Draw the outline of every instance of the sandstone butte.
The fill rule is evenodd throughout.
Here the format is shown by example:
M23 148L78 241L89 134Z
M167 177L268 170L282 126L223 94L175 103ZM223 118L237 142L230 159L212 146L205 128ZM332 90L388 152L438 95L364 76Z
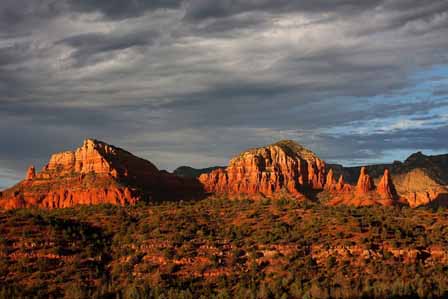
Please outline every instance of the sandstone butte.
M277 198L290 197L298 199L309 198L319 200L328 205L344 204L357 206L406 204L412 207L444 201L448 204L447 189L440 181L444 179L443 165L448 165L448 157L427 157L421 154L412 155L403 165L376 166L360 167L356 186L346 183L343 171L336 180L333 169L328 169L327 164L308 149L290 140L285 140L263 147L247 150L231 160L227 168L219 168L207 173L203 173L199 178L181 177L159 170L149 161L139 158L124 150L93 139L87 139L78 150L54 154L47 165L39 173L33 165L27 170L24 181L0 193L0 208L7 209L25 207L61 208L84 204L97 204L106 203L120 205L134 204L141 200L150 201L193 199L202 198L207 193L227 196L229 198ZM378 173L379 167L383 167L383 173L376 186L368 169ZM427 169L423 165L440 165L436 169ZM389 168L398 167L392 176ZM441 179L435 178L431 173L436 173Z
M164 171L160 171L149 161L139 158L124 150L93 139L86 139L82 146L74 151L63 152L52 155L47 165L38 174L32 165L28 170L24 180L11 188L0 193L0 208L7 209L25 207L60 208L71 207L77 205L89 205L105 203L119 205L134 204L141 200L148 201L175 200L201 197L202 187L195 179L181 178Z
M367 173L365 168L361 169L358 184L354 187L346 183L342 174L336 182L332 168L327 171L326 163L316 156L313 152L290 140L285 140L267 146L248 150L233 158L226 169L218 169L206 174L202 174L198 179L204 186L206 192L223 195L233 198L250 198L254 199L266 197L275 198L288 196L300 199L311 196L323 191L329 193L330 200L327 204L368 205L378 204L385 205L392 205L398 203L398 198L389 171L385 171L384 176L378 188L376 188L372 179Z
M206 174L202 174L199 179L207 192L221 194L225 194L231 197L241 197L258 198L265 197L274 198L286 193L290 196L302 199L307 191L323 189L325 182L325 163L320 159L311 151L292 141L285 140L263 147L248 150L233 158L226 169L218 169Z

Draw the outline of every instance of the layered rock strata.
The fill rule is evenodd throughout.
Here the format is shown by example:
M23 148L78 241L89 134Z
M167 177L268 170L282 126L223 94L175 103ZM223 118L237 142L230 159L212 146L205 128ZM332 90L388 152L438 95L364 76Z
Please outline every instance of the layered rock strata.
M317 157L313 152L290 140L285 140L263 147L252 149L244 152L232 159L226 169L218 169L208 174L202 174L199 179L207 192L222 194L226 194L231 197L248 197L252 198L263 197L278 197L286 194L295 197L300 198L306 193L313 190L322 190L325 185L326 169L325 162Z
M33 166L28 169L25 180L13 187L2 192L0 196L0 208L6 209L27 207L64 208L79 205L110 204L121 205L134 204L141 200L150 201L185 199L191 196L199 196L202 187L198 182L192 179L181 178L163 171L159 171L151 162L137 157L126 151L97 140L87 139L82 146L74 151L63 152L52 155L48 164L37 174Z

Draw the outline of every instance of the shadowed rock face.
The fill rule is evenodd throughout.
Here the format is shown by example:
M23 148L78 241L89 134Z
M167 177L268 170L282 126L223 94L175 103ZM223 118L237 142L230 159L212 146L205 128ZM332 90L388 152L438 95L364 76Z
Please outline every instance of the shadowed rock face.
M384 198L393 200L397 200L398 196L390 174L390 171L388 169L384 169L384 174L378 185L377 190L378 193Z
M176 175L182 177L196 178L205 173L207 174L213 171L219 169L223 169L227 167L219 166L215 166L207 168L198 169L187 166L182 166L177 168L172 172Z
M74 151L63 152L52 155L49 162L42 171L36 174L34 167L30 167L27 172L26 179L15 186L4 191L0 197L0 207L5 209L36 206L47 208L59 208L70 207L80 204L99 204L106 203L119 205L134 204L139 201L186 199L190 196L198 196L201 192L201 185L193 179L184 179L157 169L151 162L137 157L126 151L93 139L86 139L82 146Z
M275 197L286 194L296 197L302 197L302 194L312 190L320 190L324 188L326 172L325 162L317 157L313 152L290 140L285 140L263 147L252 149L244 152L232 159L226 169L219 169L207 174L202 174L199 178L206 191L221 194L226 194L232 197L244 196L252 198L265 197Z

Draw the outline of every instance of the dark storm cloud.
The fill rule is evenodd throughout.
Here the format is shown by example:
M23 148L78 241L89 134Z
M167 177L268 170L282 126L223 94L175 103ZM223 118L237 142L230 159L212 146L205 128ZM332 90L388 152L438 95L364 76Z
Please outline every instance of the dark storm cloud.
M16 36L29 35L43 24L47 23L49 19L56 17L66 12L66 6L64 1L54 0L41 0L37 1L19 0L2 0L0 3L0 37L12 37Z
M332 14L338 16L352 16L358 14L365 14L367 15L376 10L382 11L385 14L393 13L395 17L368 28L372 31L378 30L395 29L416 20L422 20L428 23L442 13L448 11L448 3L443 0L437 0L428 2L422 1L369 0L367 1L345 0L327 1L329 0L311 0L299 1L277 0L259 0L255 1L235 0L224 0L219 2L206 0L191 0L186 2L186 18L192 20L200 20L210 18L223 18L246 12L252 12L289 13L293 12L319 14L326 13ZM436 26L444 26L445 22L439 24Z
M137 17L143 15L145 12L160 9L173 9L178 8L182 2L181 0L131 0L127 1L117 0L68 0L69 4L73 10L81 12L91 12L96 11L101 13L106 17L112 19L121 19Z
M362 134L358 134L338 136L320 136L333 146L334 151L324 153L328 159L336 161L343 159L348 160L343 150L357 149L351 153L352 159L371 159L381 157L385 151L391 151L399 149L412 151L423 150L446 151L446 142L443 140L448 133L448 125L432 128L422 128L401 130L385 133L379 133L368 135ZM402 159L407 158L402 156Z
M250 11L290 12L294 11L308 13L338 12L353 13L374 7L383 3L385 1L379 0L358 1L352 0L337 0L333 1L321 0L290 1L286 0L258 0L254 1L236 0L211 1L205 0L191 0L186 2L186 14L188 18L193 19L218 18L226 17L232 15Z
M33 164L40 169L48 161L51 154L57 152L74 149L80 146L85 138L97 138L120 146L120 137L135 129L135 123L127 121L123 115L125 111L111 108L80 107L66 107L54 105L36 104L32 102L3 103L0 110L0 139L9 141L0 147L0 168L15 170L15 174L9 174L9 178L15 175L21 177L28 166Z
M158 33L154 31L146 31L142 32L137 32L122 34L89 33L87 33L68 37L55 43L57 45L63 44L71 47L76 50L71 54L71 58L76 61L76 66L84 66L88 64L91 64L100 59L99 55L132 48L137 47L142 47L151 45L158 36Z
M22 44L24 43L20 44L16 44L11 46L0 48L0 67L18 63L26 59L29 54L30 54L31 50L28 43Z
M21 176L30 162L42 166L52 152L76 148L87 137L95 137L117 145L149 159L163 168L173 168L182 163L203 167L214 164L223 164L234 154L249 147L258 146L283 138L294 138L329 160L378 159L390 150L419 149L448 150L445 140L447 129L444 123L448 115L445 84L446 72L432 70L448 64L448 2L443 0L426 1L408 0L310 0L298 1L276 0L169 0L165 1L47 0L37 1L7 0L0 2L0 138L7 141L0 148L0 177Z

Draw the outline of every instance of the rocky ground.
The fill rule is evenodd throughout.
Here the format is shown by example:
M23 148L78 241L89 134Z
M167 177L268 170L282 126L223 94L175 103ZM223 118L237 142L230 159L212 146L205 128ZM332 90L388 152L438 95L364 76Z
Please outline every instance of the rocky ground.
M0 213L0 298L31 296L61 298L168 298L256 298L312 298L395 297L444 297L448 295L448 213L443 207L438 210L372 206L360 208L324 206L316 203L284 200L233 200L214 198L196 202L172 203L126 207L104 205L52 210L21 209Z

